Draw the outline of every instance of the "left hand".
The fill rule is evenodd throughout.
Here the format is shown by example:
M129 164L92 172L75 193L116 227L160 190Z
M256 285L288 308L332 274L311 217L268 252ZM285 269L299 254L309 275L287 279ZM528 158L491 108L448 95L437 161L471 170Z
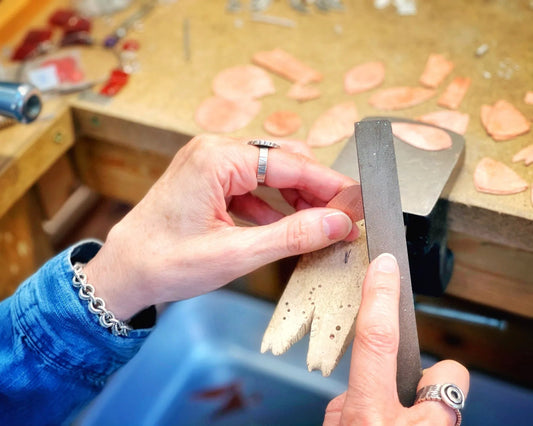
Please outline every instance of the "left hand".
M265 184L279 190L296 212L286 216L275 210L251 193L257 186L256 175L259 149L241 140L218 136L199 136L180 149L166 171L140 202L127 216L112 229L102 249L85 267L89 282L95 286L96 295L104 299L108 308L120 319L127 319L147 306L163 302L185 299L211 291L263 265L285 257L316 250L343 239L355 239L356 230L348 216L338 210L324 207L330 200L345 187L355 184L353 180L321 165L310 157L308 148L298 143L281 143L281 149L270 149ZM230 212L260 226L248 227L236 226Z

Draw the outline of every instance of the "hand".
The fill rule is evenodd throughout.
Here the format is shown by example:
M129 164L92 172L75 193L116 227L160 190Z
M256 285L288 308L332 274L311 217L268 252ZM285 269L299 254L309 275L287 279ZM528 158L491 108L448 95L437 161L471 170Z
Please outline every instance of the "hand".
M199 136L180 149L163 175L140 202L128 215L111 230L102 249L85 267L88 280L95 288L96 295L104 299L108 308L120 319L126 319L148 306L158 303L185 299L211 291L263 265L285 257L319 249L339 240L355 238L357 227L353 227L350 218L338 210L323 207L342 189L354 184L353 180L319 164L310 157L310 150L300 143L281 143L281 149L270 149L265 185L279 189L285 199L296 211L286 217L250 193L257 187L256 175L259 150L245 141L216 136ZM261 226L236 226L230 213Z
M398 267L395 258L387 253L376 258L370 265L363 286L362 301L356 323L356 334L353 347L348 390L331 401L326 410L324 426L346 425L455 425L456 413L442 402L427 401L408 408L402 406L399 401L396 389L397 356L399 340L399 313L400 279ZM469 373L463 366L454 361L447 360L438 363L425 371L418 385L418 389L432 384L454 383L463 391L466 398L469 387Z

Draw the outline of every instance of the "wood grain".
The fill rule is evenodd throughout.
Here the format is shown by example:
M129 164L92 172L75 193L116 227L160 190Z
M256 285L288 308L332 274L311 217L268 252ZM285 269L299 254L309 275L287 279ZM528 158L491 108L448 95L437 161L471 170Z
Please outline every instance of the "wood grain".
M449 234L448 244L454 254L455 260L454 270L451 281L446 291L447 294L524 316L533 319L533 252L515 248L515 249L471 237L466 234L453 232Z
M52 122L44 121L28 126L26 136L22 142L9 139L12 130L17 128L10 128L0 131L0 137L8 136L7 143L3 143L5 139L0 139L0 156L6 155L5 161L0 170L0 217L20 198L30 189L33 185L72 145L74 141L74 132L70 114L67 108L62 108ZM11 156L6 154L15 146L17 147L11 151Z
M40 225L42 217L37 198L33 192L29 192L16 203L12 207L0 220L0 272L0 301L8 296L16 289L19 284L52 255L52 249L46 236Z

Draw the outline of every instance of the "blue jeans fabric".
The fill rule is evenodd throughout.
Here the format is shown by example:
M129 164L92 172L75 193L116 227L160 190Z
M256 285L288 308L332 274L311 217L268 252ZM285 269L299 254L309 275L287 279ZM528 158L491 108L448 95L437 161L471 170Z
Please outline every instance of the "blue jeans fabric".
M72 265L76 262L87 263L102 246L98 241L88 240L76 245L55 256L22 284L12 296L0 303L0 424L11 425L49 424L54 425L69 423L87 403L99 393L109 376L133 357L152 329L132 330L128 337L115 336L99 324L97 316L88 312L87 301L79 299L77 291L72 285L73 270Z

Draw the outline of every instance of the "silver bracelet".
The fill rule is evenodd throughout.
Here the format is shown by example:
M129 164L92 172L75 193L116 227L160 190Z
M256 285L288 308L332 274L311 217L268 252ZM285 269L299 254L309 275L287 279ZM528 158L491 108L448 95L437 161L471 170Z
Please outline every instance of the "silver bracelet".
M93 286L87 283L87 277L83 271L83 264L79 263L75 263L73 267L74 271L74 275L72 279L72 285L79 290L78 294L80 299L88 301L88 308L91 313L98 315L98 319L101 326L105 328L110 328L113 335L118 336L123 336L127 337L132 329L131 327L122 321L117 319L113 313L106 309L104 300L94 295L95 290Z

